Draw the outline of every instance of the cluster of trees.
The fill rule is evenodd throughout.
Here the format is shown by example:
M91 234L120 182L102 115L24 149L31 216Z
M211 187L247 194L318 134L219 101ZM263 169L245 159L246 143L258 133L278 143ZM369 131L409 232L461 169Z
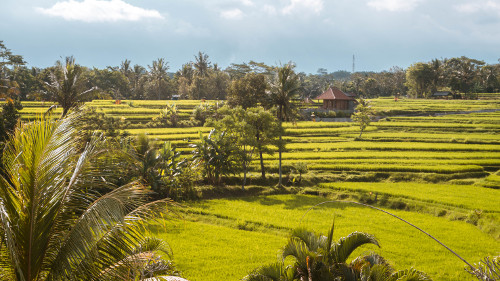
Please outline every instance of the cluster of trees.
M92 68L77 65L72 57L66 58L65 63L57 62L54 66L45 68L27 67L21 56L15 55L0 41L0 85L0 94L22 100L49 100L64 102L58 98L58 91L75 91L82 95L80 99L100 98L113 99L169 99L176 97L183 99L226 99L245 108L262 101L264 96L279 68L254 61L240 64L232 64L224 69L211 62L207 54L200 52L194 56L194 60L185 64L175 72L171 72L167 61L163 58L158 58L145 67L137 64L133 65L131 61L126 59L118 66L110 66L104 69ZM457 93L500 92L500 64L487 64L483 61L462 57L447 59L435 59L430 62L418 62L405 69L394 67L388 71L376 72L356 72L338 71L331 73L321 67L316 74L297 73L300 90L298 98L313 98L319 95L330 86L335 86L346 92L366 97L407 95L413 97L427 97L437 90L450 90Z
M408 94L413 97L428 97L434 92L438 90L449 90L455 93L463 93L469 96L474 93L486 92L490 93L500 91L500 64L488 65L483 61L472 59L463 56L459 58L443 59L435 59L430 62L426 63L419 62L409 67L406 72L406 85L409 89Z

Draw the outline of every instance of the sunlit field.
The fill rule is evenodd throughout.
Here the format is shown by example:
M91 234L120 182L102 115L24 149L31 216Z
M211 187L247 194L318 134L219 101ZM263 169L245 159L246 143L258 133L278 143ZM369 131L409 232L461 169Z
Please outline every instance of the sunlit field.
M331 203L322 205L306 213L314 205L330 199L358 201L379 206L408 220L432 234L470 262L475 263L487 256L500 254L500 117L500 100L421 100L380 98L370 102L379 117L366 128L360 137L359 127L353 122L296 121L284 123L286 146L283 156L284 181L288 192L294 194L258 196L248 194L234 199L222 198L184 203L178 220L155 224L151 231L168 242L174 253L174 259L183 276L190 280L238 280L257 267L274 262L291 229L301 225L325 234L335 219L335 238L343 237L354 231L362 231L373 234L380 240L381 249L372 246L362 247L353 257L373 250L390 260L396 269L414 267L427 273L435 280L472 280L464 270L464 263L433 240L402 222L378 211L345 203ZM126 126L118 128L119 132L132 137L144 134L158 143L170 141L185 158L190 159L192 148L188 145L198 141L200 134L207 135L212 128L202 126L167 128L150 128L146 125L168 105L176 104L179 120L190 120L194 108L203 103L199 101L125 101L97 100L85 104L106 116L122 120ZM259 179L260 164L256 159L250 166L248 182L251 187L271 194L277 181L278 153L263 155L268 176L267 182ZM23 120L29 120L44 113L52 103L26 102L21 112ZM238 188L241 175L236 174L229 179L226 188ZM298 174L296 165L307 165L307 172ZM219 101L207 101L202 104L221 105ZM59 108L54 111L54 115L62 113Z
M344 204L332 203L319 206L308 212L309 208L326 200L312 196L287 195L276 195L231 199L220 199L187 204L183 219L164 225L159 225L153 229L156 234L168 241L174 251L176 263L184 270L184 276L190 280L238 280L255 268L270 263L275 262L280 249L285 244L287 235L290 230L301 225L321 233L326 233L335 219L335 238L345 236L354 231L361 231L373 234L379 239L381 247L369 246L363 247L351 256L355 257L368 252L376 252L387 258L398 269L413 267L426 272L432 276L434 280L470 280L470 276L463 269L465 264L459 259L426 235L386 214L371 209ZM462 221L452 221L426 214L393 210L392 212L424 229L453 249L470 262L480 260L483 256L498 254L500 242L483 233L472 225Z

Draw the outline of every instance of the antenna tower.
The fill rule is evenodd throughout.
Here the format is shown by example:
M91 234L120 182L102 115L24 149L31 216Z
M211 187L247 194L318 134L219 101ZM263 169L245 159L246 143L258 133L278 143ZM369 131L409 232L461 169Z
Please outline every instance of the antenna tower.
M355 57L353 53L352 64L352 72L354 75L355 69Z

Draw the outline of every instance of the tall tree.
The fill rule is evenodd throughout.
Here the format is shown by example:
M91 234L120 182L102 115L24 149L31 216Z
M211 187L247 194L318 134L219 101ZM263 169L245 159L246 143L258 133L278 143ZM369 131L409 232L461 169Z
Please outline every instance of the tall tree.
M132 91L132 97L136 99L143 99L144 97L144 85L146 74L146 69L142 66L136 64L133 68L130 78Z
M276 106L277 110L277 117L281 131L282 131L282 122L290 120L293 116L294 104L292 100L299 95L300 91L299 79L294 70L295 65L290 62L289 63L278 68L274 79L271 85L271 89L269 97L269 102L271 106ZM279 153L279 186L282 186L282 151L284 146L282 138L280 134L278 147Z
M485 62L477 60L463 56L459 58L454 58L446 60L445 65L446 76L448 77L448 83L452 90L459 92L468 94L472 93L474 85L478 82L479 72L481 66L485 64Z
M35 67L29 68L25 66L15 66L11 74L11 80L17 82L19 91L19 95L18 96L20 100L32 100L39 99L40 95L40 90L44 86L38 78L38 76L41 70Z
M93 162L102 150L102 139L96 138L86 144L80 143L79 138L80 131L73 127L79 116L70 114L65 118L54 121L44 119L24 124L16 130L4 153L4 172L0 177L0 249L0 280L38 281L52 280L141 280L163 274L171 269L168 262L157 254L158 250L168 252L160 240L143 235L144 222L165 208L165 201L147 204L148 190L138 183L131 183L117 188L102 196L93 191L96 185L106 184Z
M254 107L265 100L267 84L264 74L248 73L244 77L232 81L229 87L227 101L230 106L240 106L245 109L250 107Z
M234 152L238 154L239 163L241 163L241 169L243 172L243 178L242 189L246 186L247 173L251 163L254 159L257 152L260 156L262 176L265 179L265 173L262 153L272 153L268 146L276 143L276 139L280 133L276 120L270 112L261 107L244 109L240 106L233 108L225 106L217 110L217 115L223 117L216 120L212 119L207 122L207 125L213 127L217 130L226 133L228 137L232 138L237 150Z
M85 79L83 75L84 69L75 63L75 59L71 56L65 58L65 64L61 63L61 61L56 61L56 66L51 69L49 75L49 82L45 83L47 91L50 93L51 99L59 103L63 108L63 116L65 116L71 108L75 107L80 103L90 99L90 94L96 89L95 87L89 88L87 86L87 79Z
M16 55L12 54L11 50L6 47L0 39L0 96L6 97L10 97L14 99L19 93L19 85L12 74L14 68L25 64L24 60L20 55Z
M228 86L230 82L229 75L223 71L219 70L214 64L214 70L210 72L210 74L208 78L209 80L209 85L210 85L207 98L210 99L222 100L226 99Z
M281 144L276 142L276 139L283 134L283 129L281 125L280 127L271 113L272 112L267 111L262 107L247 108L246 115L247 122L252 129L255 147L259 155L261 170L261 177L265 178L266 176L263 158L263 153L272 154L274 151L268 146L272 145Z
M371 77L370 77L363 82L362 89L365 96L370 98L374 98L379 96L380 94L380 87L379 82L375 79Z
M484 90L485 91L489 93L495 93L500 91L500 64L496 64L492 65L486 65L481 68L480 74L480 78L482 86Z
M3 145L6 140L12 135L18 123L20 116L19 109L20 111L23 107L19 100L13 100L9 99L1 106L2 110L0 113L0 148L3 149ZM1 160L1 154L0 157Z
M195 71L195 75L203 77L208 76L208 71L210 67L211 62L209 60L209 56L206 54L200 51L196 56L195 54L195 61L193 64Z
M434 77L434 72L432 68L429 64L425 63L416 63L408 68L406 74L406 86L408 87L410 95L416 98L420 98L425 97L430 95L432 90Z
M168 86L168 80L169 80L167 72L169 68L168 63L162 58L158 58L157 60L153 61L152 65L148 65L149 70L150 82L152 83L154 91L156 94L158 100L162 99L162 94L164 99L168 97L164 96Z
M91 83L97 87L96 93L97 91L99 98L106 98L121 99L129 97L130 89L130 84L129 80L124 73L115 69L109 68L104 69L100 70L101 69L94 68L91 72L92 76Z
M125 60L121 62L120 69L119 69L121 73L123 73L127 78L130 77L130 76L132 72L131 65L131 61L127 59L125 59Z

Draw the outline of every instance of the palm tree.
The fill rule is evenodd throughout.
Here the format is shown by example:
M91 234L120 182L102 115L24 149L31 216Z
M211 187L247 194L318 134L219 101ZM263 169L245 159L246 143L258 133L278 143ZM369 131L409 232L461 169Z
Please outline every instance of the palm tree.
M70 113L65 119L53 121L43 119L21 125L14 133L4 152L3 164L5 169L0 177L0 279L25 281L40 280L142 280L162 274L171 270L171 264L158 255L157 251L169 252L162 241L144 235L144 222L165 208L166 201L147 203L148 189L137 183L131 183L117 188L101 196L95 191L98 184L103 184L99 171L93 164L95 159L101 152L102 137L95 137L85 145L81 145L79 139L81 132L73 126L80 116Z
M121 62L120 69L119 69L121 73L123 73L128 79L132 72L131 65L130 66L131 61L127 59L125 59L125 60Z
M283 121L289 121L292 117L294 106L292 99L297 97L300 92L300 86L299 79L298 75L294 72L295 65L291 62L281 67L278 68L275 77L271 84L271 90L269 98L270 104L273 106L277 106L277 116L278 120Z
M167 72L169 68L168 63L162 58L158 58L157 60L153 61L152 66L147 65L150 70L150 80L154 83L156 90L157 95L159 101L161 98L161 94L164 88L164 83L168 80L168 76Z
M206 54L200 51L197 56L195 54L195 61L193 65L195 69L195 73L197 76L204 77L208 76L208 70L210 66L209 56Z
M413 269L399 271L395 272L386 260L377 254L372 254L354 259L350 264L345 263L349 256L359 247L366 244L373 244L379 246L378 242L372 235L360 232L354 232L336 242L333 241L334 224L330 230L328 237L311 232L304 228L294 230L283 250L280 262L259 268L245 277L245 281L268 280L287 281L298 280L303 281L356 280L386 281L407 280L431 280L423 273ZM294 258L294 264L288 267L284 266L285 259L290 256Z
M132 91L134 99L135 98L143 98L142 94L142 90L144 83L145 79L146 69L142 66L136 64L133 68L131 75Z
M294 105L291 100L298 95L300 91L299 77L296 74L294 70L294 64L290 62L290 63L278 68L273 82L271 85L271 91L269 97L269 102L271 106L277 106L277 117L279 122L280 130L282 132L282 122L290 120L292 116L292 112L294 108ZM282 155L283 145L282 136L280 133L278 146L279 152L279 186L282 186Z
M75 64L75 59L71 56L66 58L64 66L60 61L56 61L56 66L50 71L49 78L50 82L45 83L46 88L54 101L58 102L63 109L63 118L68 113L69 109L75 107L80 103L88 99L90 94L95 90L95 86L89 89L86 85L86 81L83 77L83 68Z

